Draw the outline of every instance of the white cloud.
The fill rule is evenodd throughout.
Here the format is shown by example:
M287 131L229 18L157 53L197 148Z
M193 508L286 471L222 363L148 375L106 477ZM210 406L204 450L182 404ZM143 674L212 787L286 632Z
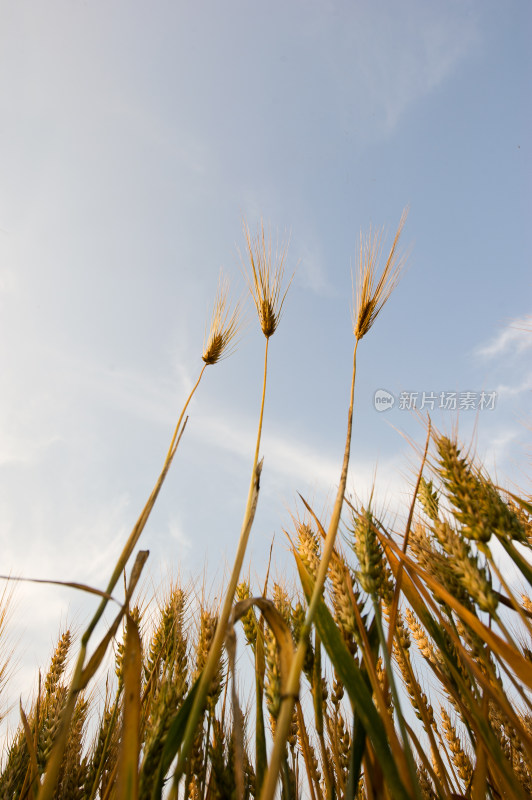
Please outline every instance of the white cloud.
M502 384L498 385L496 390L499 397L512 397L517 396L525 392L532 390L532 371L521 380L521 381L514 385Z
M503 465L507 463L509 457L516 454L518 449L518 444L522 435L522 431L516 426L503 425L484 432L480 443L481 451L481 457L479 460L487 471L491 478L497 482L497 475L500 471Z
M269 433L267 437L263 437L261 444L261 457L264 456L269 471L274 472L281 477L297 478L301 481L313 483L322 488L328 488L338 480L339 470L339 463L321 453L319 454L300 442L288 438L282 435ZM255 423L238 420L222 421L212 416L203 420L201 428L195 430L193 435L206 441L212 446L217 446L249 462L256 443L256 430Z
M481 357L489 359L509 353L513 355L519 354L532 347L532 316L528 315L515 320L508 325L501 331L488 343L476 349L475 354Z
M175 516L169 520L168 527L169 535L173 541L175 541L179 547L187 551L191 550L192 546L192 540L186 535L180 522Z
M6 510L8 524L4 524L1 538L4 566L14 575L29 578L78 581L99 586L106 579L110 564L115 563L129 532L128 526L131 522L130 503L128 495L122 494L95 508L88 505L78 493L63 497L61 509L48 507L43 499L38 497L40 508L26 510L19 505L17 512L19 519L16 525L14 508L5 499L2 505ZM21 529L26 531L26 535L20 535ZM30 540L33 544L28 548Z
M262 439L261 454L265 459L264 468L268 476L268 482L263 481L261 489L283 495L285 500L291 502L299 491L308 500L312 498L319 504L331 505L334 500L339 481L343 455L343 445L337 454L317 450L283 432L275 433L270 432ZM401 473L404 452L376 462L357 458L352 452L348 477L347 489L358 501L367 502L375 485L375 496L383 507L391 511L404 511L410 480ZM254 449L256 432L251 420L247 426L244 420L223 422L215 418L204 419L202 427L190 434L209 442L209 446L217 446L245 460L247 465Z
M382 70L375 70L376 80L381 82L381 87L376 86L375 91L381 89L384 100L387 126L390 132L409 106L435 89L449 77L460 62L479 41L475 18L465 16L455 3L454 12L449 13L449 4L439 10L422 2L412 2L407 5L406 15L403 4L395 7L397 16L396 25L380 21L385 32L381 47L374 49L374 54L389 53L389 58L384 60Z

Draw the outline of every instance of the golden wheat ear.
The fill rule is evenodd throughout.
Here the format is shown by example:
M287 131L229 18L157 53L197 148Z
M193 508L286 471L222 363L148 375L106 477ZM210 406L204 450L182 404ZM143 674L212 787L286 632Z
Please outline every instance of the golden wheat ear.
M202 357L205 364L214 364L231 354L236 347L238 334L241 327L241 305L238 301L231 314L228 306L229 282L221 270L209 327L205 331L204 343Z
M294 276L292 275L283 293L283 285L288 242L281 242L273 254L271 233L266 234L262 220L256 234L252 236L245 221L243 225L251 271L250 277L246 271L249 289L258 314L260 325L265 336L268 340L275 332L279 324L285 299Z
M356 282L356 296L353 300L353 330L357 341L363 338L368 332L399 281L406 261L407 254L398 253L398 243L408 215L408 209L404 208L385 266L379 279L377 281L377 272L382 246L383 231L374 232L370 229L366 237L360 234L360 244Z

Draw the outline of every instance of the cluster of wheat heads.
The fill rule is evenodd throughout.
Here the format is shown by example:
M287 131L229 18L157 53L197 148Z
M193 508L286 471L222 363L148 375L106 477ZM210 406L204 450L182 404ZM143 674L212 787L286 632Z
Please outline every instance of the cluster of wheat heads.
M531 632L532 603L527 595L517 598L492 554L504 550L527 587L532 581L527 552L532 545L531 499L503 493L452 439L430 429L408 516L402 530L393 529L371 506L357 507L345 498L352 429L357 350L396 284L404 261L397 244L406 218L404 213L382 271L378 272L382 241L378 234L361 239L353 318L354 346L346 441L336 501L326 525L304 500L305 517L290 534L300 587L293 588L266 580L261 589L240 578L258 498L262 463L259 459L270 338L278 328L287 287L284 281L285 246L275 252L262 224L255 237L245 228L251 292L265 340L264 382L249 491L233 569L219 607L213 608L176 584L168 587L154 614L132 600L147 554L139 550L113 623L96 646L88 645L134 551L183 435L186 410L207 366L219 362L235 344L241 308L229 312L227 283L221 280L202 354L204 365L177 423L160 476L126 544L105 591L94 590L101 603L77 647L67 630L62 636L30 709L20 708L20 725L6 746L0 769L0 798L260 798L363 799L386 798L526 798L532 795L532 683ZM115 643L115 681L109 680L102 703L91 686L113 639ZM255 681L243 697L241 677L243 640L252 655ZM79 653L68 668L68 655L76 646Z

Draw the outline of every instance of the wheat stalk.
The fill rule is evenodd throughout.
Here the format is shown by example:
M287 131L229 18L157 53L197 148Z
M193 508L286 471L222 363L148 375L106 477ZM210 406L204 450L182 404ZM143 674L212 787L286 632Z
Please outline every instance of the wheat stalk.
M356 376L356 359L358 344L372 326L397 283L405 259L398 256L397 245L406 220L407 210L402 215L385 267L379 279L375 279L380 248L380 237L374 238L370 232L366 242L361 238L359 261L359 278L353 312L355 344L353 352L352 374L345 447L340 479L335 503L323 547L323 551L311 598L308 607L306 620L301 630L301 636L292 665L285 697L281 708L270 762L260 800L273 800L283 752L291 721L294 704L298 696L300 676L304 665L308 637L318 603L321 597L334 547L344 500L350 454L353 416L354 393Z

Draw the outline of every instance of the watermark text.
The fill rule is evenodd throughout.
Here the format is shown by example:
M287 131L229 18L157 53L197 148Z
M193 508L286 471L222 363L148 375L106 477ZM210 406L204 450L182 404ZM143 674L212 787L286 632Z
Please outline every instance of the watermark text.
M496 391L401 391L397 396L385 389L377 389L374 394L374 408L381 413L395 407L400 410L423 410L432 411L436 409L454 411L474 411L495 410L497 395Z

